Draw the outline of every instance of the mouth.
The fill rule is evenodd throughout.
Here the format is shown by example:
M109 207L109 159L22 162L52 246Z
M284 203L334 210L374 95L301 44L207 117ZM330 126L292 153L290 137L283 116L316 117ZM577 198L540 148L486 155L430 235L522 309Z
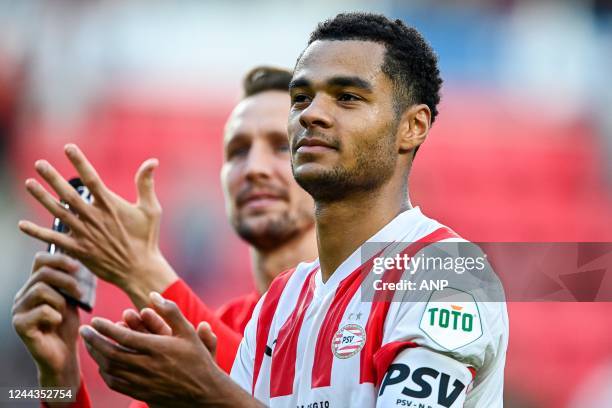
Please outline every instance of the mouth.
M327 152L333 150L338 150L336 147L326 142L321 139L315 138L307 138L305 137L298 141L295 151L297 153L318 153Z
M283 198L279 195L267 192L253 192L245 195L239 199L237 204L239 208L260 209L264 209L276 203L283 201Z

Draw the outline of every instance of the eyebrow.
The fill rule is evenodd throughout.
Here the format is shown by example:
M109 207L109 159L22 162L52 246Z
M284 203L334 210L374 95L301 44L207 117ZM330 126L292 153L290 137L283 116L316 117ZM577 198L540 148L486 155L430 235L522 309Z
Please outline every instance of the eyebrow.
M368 91L372 91L372 84L369 82L359 77L353 76L336 76L327 80L326 83L328 86L345 87L350 87L359 88ZM289 89L290 91L295 88L301 88L312 87L312 82L305 78L298 78L291 81L289 85Z
M227 137L224 137L223 143L226 148L234 144L251 143L254 139L252 135L250 135L248 131L239 131ZM280 129L271 129L265 132L264 137L271 140L280 139L285 140L288 136L286 132Z
M227 135L224 135L223 145L226 148L232 145L245 142L246 141L248 141L248 136L243 133L239 132L236 133Z

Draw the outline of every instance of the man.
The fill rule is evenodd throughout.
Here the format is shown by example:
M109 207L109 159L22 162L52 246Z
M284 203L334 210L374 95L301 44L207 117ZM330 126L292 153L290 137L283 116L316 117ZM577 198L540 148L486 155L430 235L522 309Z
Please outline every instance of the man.
M164 296L174 300L195 326L204 321L209 323L200 331L203 341L209 338L210 326L218 338L217 361L222 368L229 371L245 326L259 297L278 273L295 265L300 261L317 257L312 198L296 184L291 173L286 123L289 106L288 85L292 75L288 71L267 67L257 67L247 74L243 83L244 95L228 119L224 139L224 161L221 177L229 220L238 234L249 243L257 292L229 302L216 313L211 312L176 275L160 253L157 241L160 214L159 205L153 189L152 172L157 163L145 161L136 178L139 194L138 205L131 205L100 186L95 198L102 197L91 210L74 201L73 208L80 208L81 224L58 206L53 198L34 180L27 180L27 190L55 215L62 217L73 227L72 237L58 236L30 223L19 224L25 232L42 239L53 237L60 239L64 249L75 249L75 243L91 248L84 254L76 250L71 251L102 278L115 284L127 293L138 308L148 305L148 293L152 290L164 291ZM17 295L13 311L15 327L34 358L38 368L40 385L70 386L77 390L81 382L76 347L76 339L79 320L77 310L63 299L56 289L62 289L78 298L78 287L73 275L80 265L68 256L39 253L35 258L32 276ZM127 234L117 243L114 233L99 232L97 236L86 236L88 222L96 210L96 217L108 217L114 211L121 216L112 228ZM133 311L126 311L124 318L129 327L156 332L164 330L163 325L144 308L143 320ZM65 189L65 182L46 162L36 166L43 178L63 196L71 191ZM73 145L68 150L78 170L89 166ZM88 405L84 386L79 394L80 401ZM113 253L114 248L122 249L124 253ZM50 325L53 330L45 330L44 325ZM95 250L88 239L96 242ZM113 264L109 259L121 259Z
M276 278L253 312L229 378L215 366L208 350L174 303L153 292L150 297L154 310L172 329L172 336L141 333L98 318L80 329L88 350L102 369L111 388L159 406L192 406L207 405L293 407L396 406L488 407L501 406L508 323L504 302L482 302L472 293L455 294L460 301L451 304L446 296L451 290L432 290L417 294L415 300L409 292L391 302L386 298L362 299L373 264L380 254L399 248L401 254L416 258L435 243L461 241L453 232L411 206L406 182L416 150L425 140L436 116L441 82L435 56L421 35L398 20L392 21L380 15L355 13L341 14L317 27L297 62L290 88L292 104L288 124L294 178L314 197L319 259L311 263L303 263ZM381 277L388 284L409 271L399 267L386 270ZM366 245L388 243L370 258ZM458 316L462 316L461 326L456 326Z

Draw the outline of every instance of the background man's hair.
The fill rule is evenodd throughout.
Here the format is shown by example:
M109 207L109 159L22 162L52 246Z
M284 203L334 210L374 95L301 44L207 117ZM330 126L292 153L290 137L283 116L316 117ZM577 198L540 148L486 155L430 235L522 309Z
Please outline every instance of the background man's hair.
M266 91L276 90L288 92L288 87L292 77L292 72L286 69L267 66L258 66L249 71L245 76L243 80L243 98L249 97Z
M399 116L410 106L414 104L426 104L431 111L431 118L432 124L438 113L437 106L440 100L439 94L442 82L437 64L437 57L430 46L419 32L414 28L406 26L400 19L393 21L382 15L369 13L357 12L340 14L319 24L310 37L308 45L318 40L354 40L371 41L383 44L387 49L381 70L393 81L395 92L395 109Z

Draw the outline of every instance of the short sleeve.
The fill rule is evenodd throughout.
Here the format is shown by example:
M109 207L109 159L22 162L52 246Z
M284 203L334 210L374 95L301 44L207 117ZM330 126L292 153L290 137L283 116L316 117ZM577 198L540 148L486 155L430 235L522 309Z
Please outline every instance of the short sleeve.
M468 242L448 242L430 246L414 257L421 258L422 266L411 273L406 271L401 279L415 281L415 289L396 293L390 305L384 326L381 348L374 356L379 375L386 373L395 359L408 348L427 350L431 358L441 356L454 361L473 373L474 379L467 394L465 406L492 407L501 405L503 389L503 375L508 337L508 319L502 286L479 248ZM466 271L464 267L457 274L457 265L465 265L465 256L480 258L484 267L476 271ZM441 259L449 265L450 269L442 271L423 266L428 258Z

